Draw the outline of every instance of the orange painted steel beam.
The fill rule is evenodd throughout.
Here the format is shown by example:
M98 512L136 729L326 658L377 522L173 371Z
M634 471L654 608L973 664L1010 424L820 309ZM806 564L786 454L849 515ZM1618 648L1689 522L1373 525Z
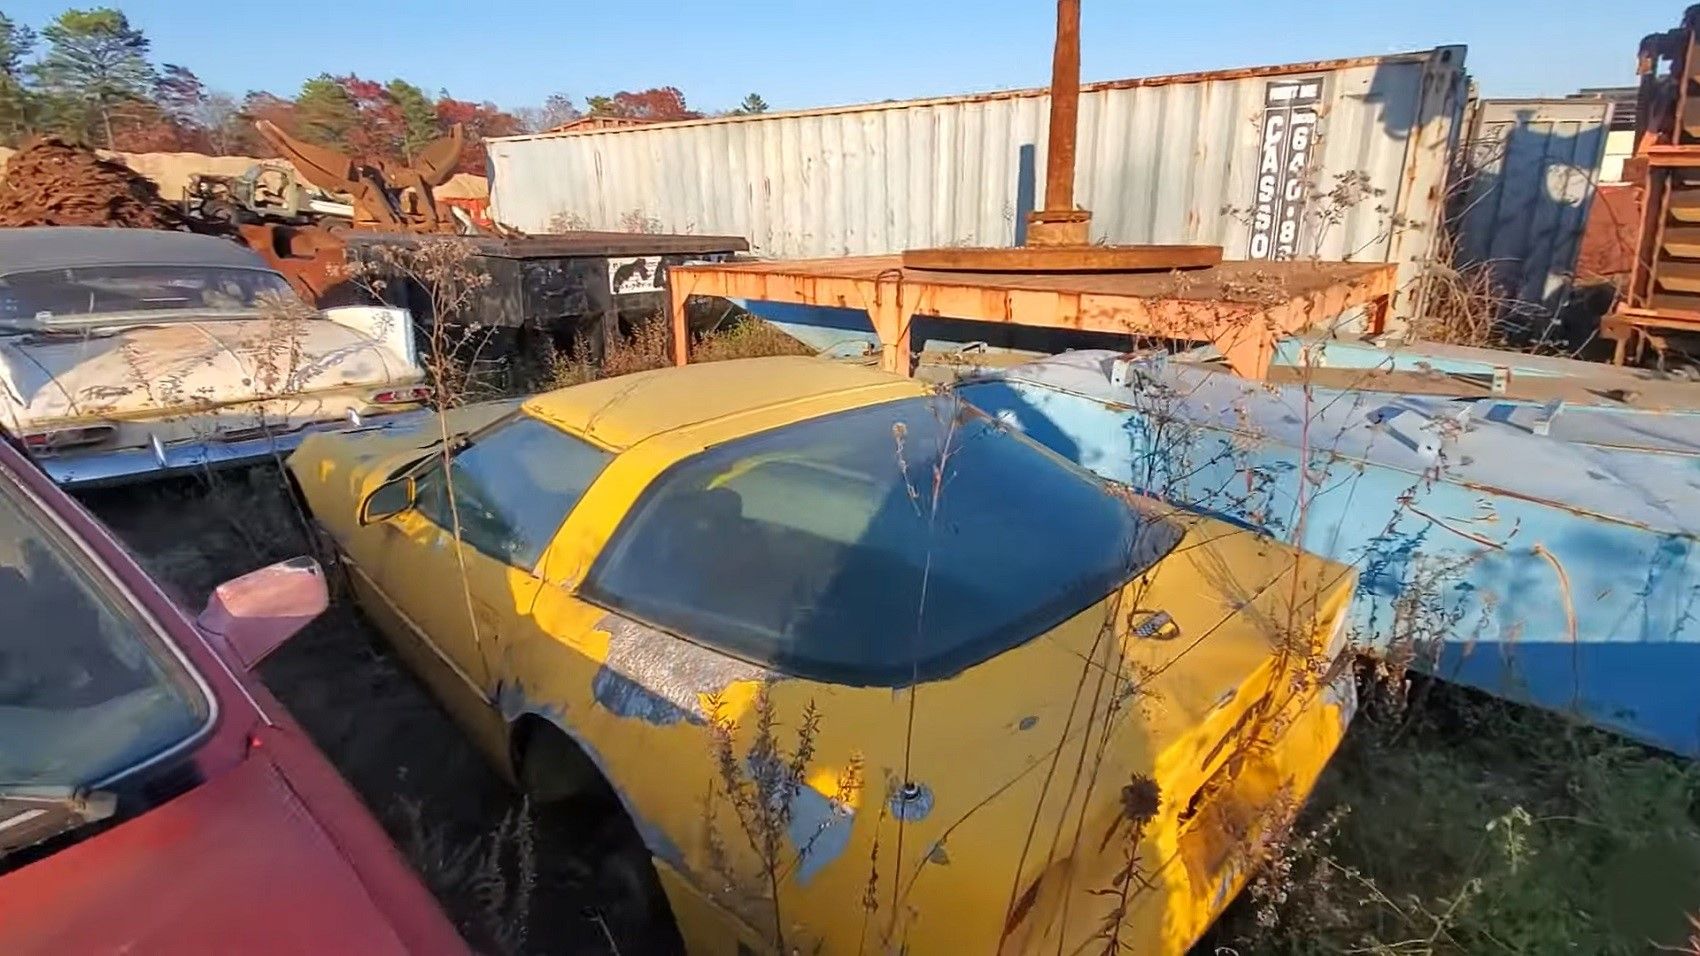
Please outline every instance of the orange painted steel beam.
M673 266L671 304L675 364L689 360L683 303L692 294L866 310L882 347L882 367L905 375L910 373L909 327L912 316L937 316L986 322L1208 342L1215 344L1238 375L1260 379L1265 375L1279 338L1328 322L1351 308L1368 307L1372 320L1385 313L1397 282L1392 264L1228 262L1214 268L1185 274L1037 275L925 272L902 269L899 255L830 259Z

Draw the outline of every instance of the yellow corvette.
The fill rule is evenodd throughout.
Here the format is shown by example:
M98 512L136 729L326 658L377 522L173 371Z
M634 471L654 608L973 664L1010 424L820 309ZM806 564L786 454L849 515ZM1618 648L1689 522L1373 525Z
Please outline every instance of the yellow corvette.
M767 358L707 364L603 380L514 402L461 409L413 428L308 437L288 463L301 495L341 555L359 602L492 759L540 800L611 790L641 835L689 952L998 953L1109 951L1112 937L1136 953L1184 952L1236 894L1263 842L1290 819L1341 738L1354 706L1342 627L1354 573L1251 532L1114 489L955 399L911 380L813 358Z

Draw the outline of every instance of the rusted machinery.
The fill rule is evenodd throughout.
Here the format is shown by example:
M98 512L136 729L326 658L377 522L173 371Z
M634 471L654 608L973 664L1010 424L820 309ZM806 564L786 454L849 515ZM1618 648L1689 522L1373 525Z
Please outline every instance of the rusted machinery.
M1684 354L1694 354L1700 331L1700 45L1700 6L1692 6L1676 29L1643 38L1638 55L1639 91L1635 154L1626 164L1624 177L1641 183L1641 216L1636 255L1629 283L1612 312L1601 321L1601 335L1615 343L1614 363L1645 361L1649 348L1661 368Z
M278 162L261 162L236 176L207 173L193 174L186 185L181 210L190 220L231 225L273 222L288 225L308 225L328 219L352 222L354 208L305 183L294 167Z
M336 150L301 142L263 120L257 127L306 182L331 195L349 197L352 209L340 217L319 215L304 224L257 216L236 226L244 241L284 275L304 298L322 307L365 303L374 292L349 281L353 262L384 271L385 251L418 246L429 235L467 235L468 267L486 276L468 308L480 327L502 331L501 343L481 350L487 358L519 344L522 332L546 333L554 347L573 347L581 333L590 333L593 344L604 346L620 333L622 314L634 320L664 306L664 275L671 266L688 261L716 260L748 250L742 237L581 232L547 236L524 236L500 226L478 229L472 214L435 197L432 190L450 178L466 143L461 126L421 150L410 165L352 158ZM436 320L430 295L410 281L386 283L380 294L387 304L408 308L425 328Z
M436 199L432 191L451 177L465 144L465 130L457 123L447 135L426 146L410 164L355 158L332 148L301 142L267 121L259 121L255 127L307 182L327 193L351 198L351 219L338 217L316 217L302 225L285 222L247 222L236 226L244 241L284 275L303 297L321 306L340 304L355 293L346 289L346 230L356 231L408 235L449 234L475 232L469 219Z
M1100 273L1162 271L1215 266L1223 258L1220 245L1094 245L1089 238L1091 212L1073 203L1080 85L1080 0L1058 0L1056 35L1053 56L1046 171L1045 207L1030 213L1025 244L1014 247L909 249L902 254L902 266L915 269L1004 273Z
M451 178L465 144L465 130L456 123L447 135L425 146L411 164L404 165L378 160L358 160L332 148L306 143L289 136L269 121L260 120L255 127L285 159L289 160L307 181L330 193L350 196L353 201L354 227L406 233L453 233L458 231L448 208L435 200L432 190Z

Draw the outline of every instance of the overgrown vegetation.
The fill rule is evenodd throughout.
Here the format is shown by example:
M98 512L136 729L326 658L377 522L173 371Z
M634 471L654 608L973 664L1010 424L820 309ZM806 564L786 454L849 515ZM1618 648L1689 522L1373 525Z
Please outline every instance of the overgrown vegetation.
M1440 238L1441 254L1430 257L1418 282L1417 296L1425 307L1411 320L1410 337L1413 341L1487 348L1506 348L1512 345L1508 333L1507 322L1527 313L1526 304L1514 302L1504 290L1500 271L1488 263L1460 263L1453 251L1457 238L1449 233Z
M604 350L599 361L588 333L580 335L571 350L556 349L549 354L533 387L539 390L565 387L593 380L671 366L669 323L664 315L656 315L639 323ZM772 326L752 317L744 317L726 325L712 329L697 336L691 348L691 362L707 362L768 356L812 354L806 346Z
M529 944L530 913L537 881L537 850L530 808L525 802L505 815L486 836L473 841L456 840L444 826L429 819L418 801L403 798L399 805L405 836L401 843L402 850L438 898L475 900L475 917L461 928L482 951L514 956L533 952Z
M458 237L432 236L408 244L373 244L367 257L349 266L350 278L375 301L384 301L393 285L420 292L428 303L429 315L422 317L419 356L434 390L433 404L441 410L470 402L501 397L503 391L499 365L488 356L496 331L478 320L473 311L477 296L490 282L489 274L475 265L476 250L469 240Z
M1684 919L1700 897L1700 768L1560 718L1434 682L1421 703L1403 711L1373 707L1360 718L1294 833L1213 934L1215 945L1244 953L1646 953L1658 947L1692 946L1693 924Z

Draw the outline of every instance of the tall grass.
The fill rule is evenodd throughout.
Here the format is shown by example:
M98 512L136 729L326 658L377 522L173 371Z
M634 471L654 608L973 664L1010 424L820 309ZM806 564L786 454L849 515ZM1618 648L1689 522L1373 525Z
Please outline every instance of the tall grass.
M596 379L613 377L670 366L672 362L669 346L670 329L665 316L656 315L642 321L607 345L598 361L588 335L580 335L571 349L553 351L547 356L535 387L541 390L565 387ZM691 348L692 363L698 363L768 356L813 354L806 346L765 322L748 316L700 334Z
M1657 947L1691 945L1692 924L1683 917L1700 897L1700 766L1638 747L1609 734L1462 689L1435 683L1419 704L1403 711L1371 707L1358 721L1294 836L1215 931L1216 943L1249 953L1645 953Z

